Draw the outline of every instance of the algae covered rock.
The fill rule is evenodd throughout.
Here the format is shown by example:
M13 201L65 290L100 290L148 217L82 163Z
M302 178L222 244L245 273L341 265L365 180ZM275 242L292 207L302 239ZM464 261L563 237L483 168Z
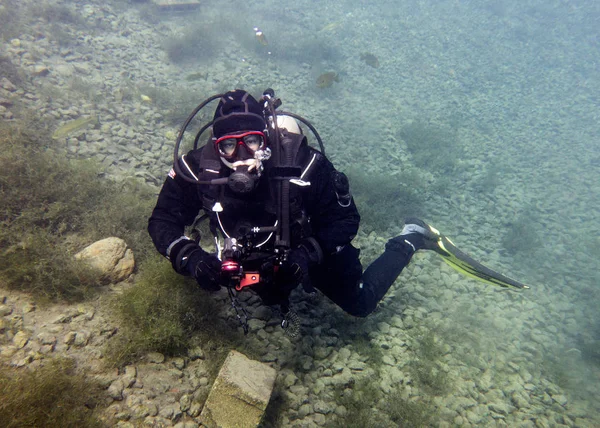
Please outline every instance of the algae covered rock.
M260 422L270 399L276 376L276 370L266 364L251 360L239 352L232 350L224 362L207 399L201 414L202 423L208 427L256 427Z
M127 246L124 240L116 237L110 237L96 242L85 248L74 256L78 260L84 260L92 267L100 271L103 279L108 282L115 283L122 281L129 277L132 273L135 267L135 263L133 253Z

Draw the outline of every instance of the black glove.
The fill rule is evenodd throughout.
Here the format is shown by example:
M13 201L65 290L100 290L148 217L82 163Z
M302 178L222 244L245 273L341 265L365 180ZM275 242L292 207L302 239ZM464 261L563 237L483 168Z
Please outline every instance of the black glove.
M289 252L286 263L282 264L281 281L281 285L285 290L290 292L301 283L306 292L314 292L309 274L309 269L322 261L322 251L317 241L311 237L304 241L296 248Z
M308 253L304 248L299 247L289 252L286 262L282 264L278 273L277 278L278 286L280 290L289 294L294 289L300 284L302 283L305 288L308 287L312 288L310 285L310 279L308 274L310 259Z
M200 287L208 291L218 291L220 287L221 261L213 254L210 254L198 247L198 248L189 254L187 268L190 275L194 277L198 283Z
M220 289L220 284L221 262L214 254L209 254L197 245L194 241L188 240L184 240L174 246L171 252L172 256L171 261L174 268L180 274L194 277L202 289L210 291L216 291Z

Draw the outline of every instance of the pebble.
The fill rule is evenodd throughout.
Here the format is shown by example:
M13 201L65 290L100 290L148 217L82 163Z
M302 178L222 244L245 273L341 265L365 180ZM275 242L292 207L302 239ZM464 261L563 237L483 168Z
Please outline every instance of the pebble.
M20 332L17 332L13 339L13 342L17 349L22 349L28 342L30 337L29 334L23 331L18 331Z
M53 335L46 333L41 332L43 333L38 334L37 339L42 345L55 345L57 341L56 337Z
M146 355L146 360L151 363L160 364L164 362L166 357L162 354L157 352L151 352L147 354Z
M52 322L52 323L57 324L66 323L70 323L73 317L72 315L66 314L63 313L56 317Z
M193 361L197 360L198 359L204 360L205 358L205 354L201 347L197 346L188 350L188 357Z
M33 304L29 302L26 302L22 307L22 312L25 313L30 313L34 311L35 311L36 307L35 304Z
M70 345L74 343L76 337L76 333L72 331L70 331L65 335L63 339L63 343L66 345Z
M43 77L47 76L50 72L49 68L43 65L35 65L32 71L35 76Z
M567 397L564 395L560 394L558 395L552 395L552 399L558 403L559 405L563 406L563 407L567 405L568 401Z
M187 414L191 417L197 417L201 413L203 405L196 401L193 401L190 406L190 407L187 412Z
M498 402L494 402L496 403L492 403L488 404L488 408L492 411L498 413L502 415L507 415L511 412L511 408L507 404Z
M180 357L176 357L172 359L171 362L176 369L182 370L184 369L186 365L185 363L185 359L184 359Z
M198 428L199 426L196 422L190 421L186 421L182 422L179 422L174 425L174 428Z
M91 334L89 331L82 330L77 332L75 338L74 342L73 340L73 345L80 347L86 346L90 340Z
M298 410L298 418L301 419L305 418L308 415L312 413L313 413L313 408L311 404L307 403L302 405L301 405L299 409Z
M388 323L384 322L380 322L377 324L379 331L383 334L388 334L390 331L390 326Z
M15 92L17 91L17 87L16 86L12 84L12 82L5 77L4 77L0 79L0 86L10 92Z
M111 383L107 391L108 395L114 400L115 400L119 401L123 399L123 391L125 386L124 385L122 380L121 379L117 379Z
M183 412L187 412L190 408L192 403L192 397L187 394L183 394L179 401L180 406L180 410Z
M382 358L382 362L387 365L390 366L395 366L396 364L395 360L390 356L388 355L384 355Z

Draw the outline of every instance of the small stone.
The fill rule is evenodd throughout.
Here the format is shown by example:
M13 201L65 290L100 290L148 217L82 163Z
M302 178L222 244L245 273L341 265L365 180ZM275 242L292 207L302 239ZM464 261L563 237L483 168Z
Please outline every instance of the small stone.
M159 416L175 421L180 420L183 415L179 407L179 405L175 404L171 404L167 406L161 406L159 413Z
M5 77L1 79L0 80L0 87L1 87L10 92L14 92L17 91L17 87L11 82L6 78Z
M185 361L183 358L177 357L175 358L173 358L172 361L171 361L174 367L180 370L183 370L185 367Z
M109 396L115 400L119 401L123 399L123 395L122 395L124 388L123 382L119 379L116 379L118 380L113 381L109 387L107 391Z
M160 416L167 419L172 419L172 417L174 413L174 406L170 405L172 406L161 407L160 411L159 412L159 416Z
M121 421L126 421L130 419L131 417L131 413L130 415L129 411L122 411L117 413L116 413L114 417L118 420Z
M566 396L561 394L562 395L552 395L552 399L558 403L559 405L563 406L563 407L567 405L568 401Z
M47 76L50 72L50 71L47 66L41 65L35 65L33 68L33 73L35 76L39 76L42 77Z
M308 415L314 412L311 404L307 403L302 405L301 405L299 409L298 410L298 418L301 419L305 418Z
M197 346L188 350L188 357L193 361L197 360L198 359L204 360L205 356L204 352L201 347Z
M198 416L202 410L202 405L196 401L195 401L191 403L190 407L187 412L188 415L193 418Z
M38 352L41 354L45 355L50 353L54 351L54 345L45 345L41 346Z
M190 408L192 403L192 399L188 394L184 394L180 399L179 402L180 406L180 410L183 412L187 412Z
M70 345L74 343L76 337L76 333L72 331L71 331L67 333L63 339L63 343L67 345Z
M12 312L12 308L6 305L0 305L0 316L6 316L11 314Z
M198 428L199 426L196 422L190 421L186 421L184 422L179 422L173 426L175 427L173 428Z
M124 388L129 388L133 386L136 382L136 378L130 375L125 374L121 379L123 384Z
M16 349L22 349L28 342L30 337L27 333L23 331L20 331L14 336L13 341L14 345L18 348Z
M314 350L314 358L317 360L321 360L327 358L331 353L333 349L329 347L315 347Z
M314 407L314 411L325 415L333 412L334 409L333 409L331 405L322 400L319 400L315 402Z
M385 322L379 322L378 324L378 328L380 332L384 334L388 334L390 330L390 325Z
M89 341L91 334L87 331L83 330L78 332L77 331L75 339L73 343L75 346L82 347L87 345Z
M42 333L38 334L37 339L42 345L55 345L57 341L56 337L52 335L45 333Z
M136 367L132 365L127 365L129 366L125 366L124 371L125 376L136 378L137 376L137 369Z
M73 317L72 315L66 314L63 313L56 317L52 322L53 324L70 323Z
M29 313L35 311L36 307L34 304L27 302L29 303L24 304L22 308L22 312L25 313Z
M267 352L266 354L261 357L261 361L267 363L271 362L275 362L279 359L278 358L276 354L271 352Z
M146 402L141 404L135 405L131 408L133 416L139 419L145 418L147 416L156 416L158 413L158 408L154 403L150 402Z
M481 421L481 416L471 410L467 410L465 413L466 417L467 417L468 421L477 426Z
M162 364L165 360L165 356L162 354L158 352L151 352L146 355L146 360L151 363Z
M286 388L288 388L296 383L296 382L298 378L292 373L291 373L284 378L283 383Z
M387 365L391 366L395 366L396 364L394 360L391 356L387 355L384 355L382 358L382 362Z
M91 68L90 64L86 63L73 63L72 65L77 72L81 74L90 74L91 70Z
M495 402L497 403L492 403L488 404L488 408L492 411L499 414L504 415L508 415L510 412L510 407L504 403L500 402Z
M349 360L348 366L351 370L356 371L363 371L366 366L365 362L354 360L350 361Z
M34 360L34 356L32 354L28 354L23 358L21 358L11 362L11 365L17 368L20 368L25 366L29 364Z

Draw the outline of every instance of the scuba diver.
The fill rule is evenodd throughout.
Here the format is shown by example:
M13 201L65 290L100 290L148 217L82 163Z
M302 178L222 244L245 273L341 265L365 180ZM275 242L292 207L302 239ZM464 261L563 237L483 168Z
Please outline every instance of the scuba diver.
M175 145L174 164L165 181L148 224L148 230L158 251L169 260L177 273L195 278L199 285L208 291L226 287L239 320L247 333L247 315L236 299L236 293L249 289L255 291L266 305L280 305L284 328L295 315L289 306L289 295L300 283L306 292L318 290L351 315L365 317L371 314L416 251L434 250L451 266L463 273L490 284L520 289L528 287L482 265L455 247L448 238L420 219L408 218L400 235L387 241L384 252L363 272L358 250L351 243L359 228L360 217L350 191L348 177L336 169L327 158L320 136L311 124L299 115L276 110L282 103L269 88L258 101L246 91L240 89L210 97L197 107L182 126ZM189 125L200 110L215 99L219 99L212 121L201 128L196 135L193 150L179 157L179 148ZM209 252L199 246L199 240L185 235L185 228L207 218L215 243L215 250ZM309 128L319 142L320 150L310 147L299 125L299 120ZM200 136L211 127L207 144L198 147Z

